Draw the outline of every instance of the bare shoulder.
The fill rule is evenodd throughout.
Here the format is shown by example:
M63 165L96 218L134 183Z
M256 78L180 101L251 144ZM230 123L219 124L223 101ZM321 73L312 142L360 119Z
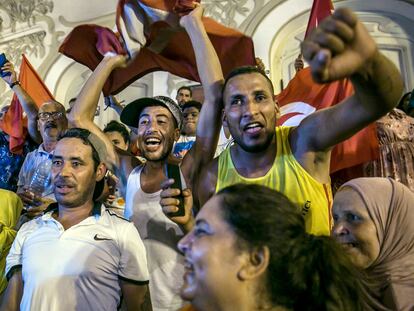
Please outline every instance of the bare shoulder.
M312 136L308 133L313 131L314 135L318 135L316 131L311 130L313 126L309 126L306 122L302 122L299 126L291 130L289 134L289 144L293 155L297 162L301 165L303 169L319 182L324 183L329 183L329 172L331 149L319 151L312 147Z

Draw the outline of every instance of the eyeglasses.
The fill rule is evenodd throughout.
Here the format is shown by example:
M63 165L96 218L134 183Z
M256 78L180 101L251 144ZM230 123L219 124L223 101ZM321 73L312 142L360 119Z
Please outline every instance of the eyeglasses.
M50 118L54 120L62 118L64 115L64 113L62 112L42 112L38 114L39 119L43 121L45 121L49 119Z

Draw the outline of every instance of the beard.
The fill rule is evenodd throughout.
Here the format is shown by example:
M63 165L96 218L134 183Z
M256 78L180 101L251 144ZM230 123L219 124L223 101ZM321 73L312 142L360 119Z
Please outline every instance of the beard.
M275 132L271 132L266 134L266 137L264 141L260 143L257 143L253 145L249 145L244 142L241 136L234 136L232 135L236 144L242 148L245 152L252 153L260 153L266 150L271 144L275 136Z
M171 153L174 145L174 139L171 138L162 143L164 145L159 147L162 150L157 150L156 152L152 152L145 150L145 147L143 142L139 144L139 148L141 152L142 157L146 159L147 161L156 162L161 162L166 160Z
M167 148L163 148L162 152L159 154L155 154L152 152L148 152L144 150L140 151L142 152L142 157L146 159L147 161L156 162L160 162L166 160L171 152L172 148L171 149Z

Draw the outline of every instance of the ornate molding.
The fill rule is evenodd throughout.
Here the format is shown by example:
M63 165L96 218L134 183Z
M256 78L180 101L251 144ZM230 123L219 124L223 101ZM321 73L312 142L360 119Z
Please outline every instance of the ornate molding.
M48 15L53 12L54 4L52 0L2 0L0 3L0 28L1 32L0 39L0 45L7 56L17 67L21 61L21 54L32 55L37 58L43 58L46 54L45 40L49 33L53 33L54 29L54 22ZM47 26L41 25L42 22L46 22Z
M14 60L15 67L19 65L21 61L21 54L29 55L33 55L38 58L43 58L46 53L46 49L44 45L44 40L46 36L46 31L39 31L34 33L28 34L9 41L4 42L4 46L2 50L6 53L10 59Z
M39 16L46 15L52 12L54 6L53 1L49 0L2 0L0 3L0 10L4 11L8 15L9 19L9 27L11 28L11 32L15 32L18 23L27 23L27 27L31 27L36 24L36 17ZM4 30L3 29L3 18L0 24L0 31Z
M206 15L227 26L235 28L240 24L239 20L242 19L242 21L251 14L255 7L255 2L250 0L211 0L203 2L205 10Z

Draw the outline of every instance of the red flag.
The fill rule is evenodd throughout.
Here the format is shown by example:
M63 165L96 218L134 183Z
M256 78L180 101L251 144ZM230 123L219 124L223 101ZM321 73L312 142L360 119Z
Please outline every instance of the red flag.
M305 38L309 35L314 28L316 28L323 19L331 15L334 8L331 0L314 0L311 11L310 16L305 34Z
M25 116L23 119L23 110L16 95L14 94L10 107L6 113L3 120L0 124L1 129L8 134L10 138L9 145L11 152L18 154L22 153L22 149L27 133L27 120ZM26 91L36 104L39 107L46 101L53 99L53 96L26 57L23 54L22 61L20 68L19 79L22 88L26 90Z
M151 17L143 18L145 32L143 40L144 44L137 55L126 68L120 68L113 71L105 85L103 91L105 95L116 94L136 80L148 73L159 70L166 71L184 78L200 82L193 49L190 39L184 29L170 26L169 19L176 11L180 15L188 11L186 1L182 0L142 0L138 1L120 0L117 13L122 14L123 5L127 2L135 5L140 14L158 14L159 19L151 23L145 23ZM103 58L102 53L106 51L120 52L119 46L111 43L118 39L116 34L109 29L96 25L79 25L66 38L58 51L93 70ZM238 31L224 26L209 18L203 18L203 22L209 37L217 53L225 76L233 69L243 65L255 65L254 48L252 40ZM104 40L99 39L102 34L108 37ZM179 20L175 14L175 21ZM104 48L100 42L104 42Z
M278 121L278 125L289 125L296 126L308 115L317 110L335 105L343 100L347 97L353 94L353 87L349 80L346 79L326 84L318 84L313 82L309 66L297 73L287 86L277 97L281 110L281 117ZM334 147L331 158L331 173L378 158L378 142L375 124L371 124L347 140Z

